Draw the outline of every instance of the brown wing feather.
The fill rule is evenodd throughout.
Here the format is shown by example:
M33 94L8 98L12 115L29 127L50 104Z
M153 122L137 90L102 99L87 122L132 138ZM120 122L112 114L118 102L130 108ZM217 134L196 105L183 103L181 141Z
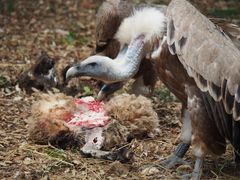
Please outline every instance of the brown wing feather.
M240 91L237 89L240 84L240 52L227 35L223 31L223 30L214 24L189 3L185 0L172 0L168 7L167 12L168 21L167 30L167 39L169 47L171 53L177 54L181 62L187 70L189 75L194 78L199 88L203 91L208 91L215 101L219 101L222 100L225 106L231 106L224 109L229 113L233 113L235 120L240 120L239 106L240 100ZM234 105L228 102L228 96L234 96Z
M228 35L238 49L240 50L240 27L238 25L231 23L230 23L224 19L214 18L209 19L215 24L222 28L224 32Z
M131 0L107 0L103 2L103 3L99 8L96 17L96 40L98 45L102 43L108 43L109 40L112 39L117 30L123 18L127 17L132 14L133 9L133 5Z

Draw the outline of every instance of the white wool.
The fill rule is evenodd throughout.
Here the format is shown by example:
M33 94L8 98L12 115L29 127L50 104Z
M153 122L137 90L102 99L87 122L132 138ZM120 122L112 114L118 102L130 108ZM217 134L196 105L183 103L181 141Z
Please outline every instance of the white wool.
M145 35L145 41L150 41L154 38L162 36L165 30L166 22L166 18L164 14L159 10L154 8L151 8L147 7L149 8L144 8L139 10L135 10L135 11L132 16L129 17L125 19L124 20L120 26L115 36L115 38L119 40L121 44L122 45L126 44L130 44L131 40L137 37L142 34Z
M42 113L48 113L53 109L57 107L62 107L66 106L66 105L69 101L65 99L59 99L54 96L47 99L44 99L40 100L38 104L39 110Z

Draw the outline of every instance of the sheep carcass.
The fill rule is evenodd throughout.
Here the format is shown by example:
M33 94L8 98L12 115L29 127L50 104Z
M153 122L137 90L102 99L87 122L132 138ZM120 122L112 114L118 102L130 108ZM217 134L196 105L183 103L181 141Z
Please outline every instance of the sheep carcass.
M111 149L125 144L134 138L143 138L143 134L147 137L153 137L159 134L159 128L158 117L155 111L153 110L151 101L143 96L139 96L124 94L115 97L105 104L103 102L95 101L93 97L88 97L77 99L67 96L61 93L51 94L41 94L39 100L33 103L32 108L32 114L29 120L29 132L30 138L33 142L43 144L51 143L51 144L62 148L73 147L80 147L83 154L111 160L117 160L125 161L129 159L132 155L122 150L115 152L110 152Z

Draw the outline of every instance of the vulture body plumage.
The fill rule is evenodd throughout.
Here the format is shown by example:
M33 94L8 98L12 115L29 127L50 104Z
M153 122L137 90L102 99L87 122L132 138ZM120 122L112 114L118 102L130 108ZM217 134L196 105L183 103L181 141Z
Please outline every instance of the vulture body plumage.
M239 42L234 36L229 36L223 31L228 26L223 26L223 30L216 25L214 24L189 3L184 0L172 0L167 9L166 15L166 19L156 16L151 16L147 17L144 13L143 19L150 19L159 18L158 20L165 24L166 32L162 29L161 33L152 35L151 41L146 41L145 38L151 30L144 32L138 31L127 40L120 33L130 35L135 24L127 25L130 20L135 18L136 13L128 17L127 14L117 28L115 33L105 41L105 45L101 50L108 48L108 44L111 40L118 41L120 54L122 53L122 48L126 44L130 47L135 46L135 48L139 47L137 35L143 35L142 43L146 45L135 53L143 54L135 59L133 63L126 64L126 70L131 66L136 67L136 63L144 62L145 58L150 56L154 57L153 66L155 69L150 71L154 75L155 71L162 82L181 100L183 107L181 142L172 156L164 162L168 167L172 167L182 158L189 148L190 144L193 146L193 152L197 159L194 167L193 176L194 179L199 179L201 175L201 170L203 158L206 154L219 155L225 152L226 146L226 139L230 141L235 150L235 161L239 162L240 158L239 154L240 148L240 123L239 119L240 109L239 66L240 59ZM90 75L91 69L86 69L82 72L81 67L85 67L88 63L97 67L100 75L102 70L109 65L107 61L99 63L102 59L93 58L90 63L88 58L85 63L69 69L67 73L67 78L78 75ZM119 71L114 72L109 70L105 77L97 78L104 81L111 76L119 76ZM143 28L156 26L144 20L141 23ZM140 9L135 8L135 12L145 11L144 7ZM129 78L132 78L136 71L129 73ZM127 56L123 56L122 60L128 62ZM163 10L157 10L164 14ZM155 46L157 41L159 46ZM108 30L107 25L104 28ZM125 75L123 80L127 79ZM113 64L111 59L108 60ZM94 74L95 78L98 74ZM117 81L121 81L120 77ZM122 26L127 26L123 29ZM157 8L151 7L156 10ZM240 32L238 28L237 32Z
M207 153L220 155L224 152L226 144L225 139L229 139L235 150L235 161L239 162L240 141L239 102L240 62L240 52L230 39L220 28L215 25L189 3L187 1L173 0L170 4L167 10L168 23L167 24L167 41L170 51L173 55L177 55L179 60L187 72L188 76L194 79L195 84L192 86L185 85L186 91L188 98L187 104L190 115L192 130L192 143L194 152L199 162Z

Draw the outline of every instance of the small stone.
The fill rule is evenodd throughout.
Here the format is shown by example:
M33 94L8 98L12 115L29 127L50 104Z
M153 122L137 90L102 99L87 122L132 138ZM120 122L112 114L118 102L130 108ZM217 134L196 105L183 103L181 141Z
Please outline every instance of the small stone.
M0 162L0 167L3 166L1 167L6 167L8 165L4 162Z
M108 171L109 174L114 174L119 176L125 174L127 174L129 172L129 168L123 164L118 161L115 161L109 165L110 167L110 169Z
M73 160L73 162L76 166L77 165L81 164L81 162L77 160Z
M144 169L141 171L141 174L148 176L151 175L156 174L160 172L158 168L154 167L148 167Z
M28 165L32 163L32 160L31 159L27 157L27 158L24 159L23 163L26 165Z
M182 174L188 173L192 172L192 167L189 165L181 165L175 170L178 172Z

